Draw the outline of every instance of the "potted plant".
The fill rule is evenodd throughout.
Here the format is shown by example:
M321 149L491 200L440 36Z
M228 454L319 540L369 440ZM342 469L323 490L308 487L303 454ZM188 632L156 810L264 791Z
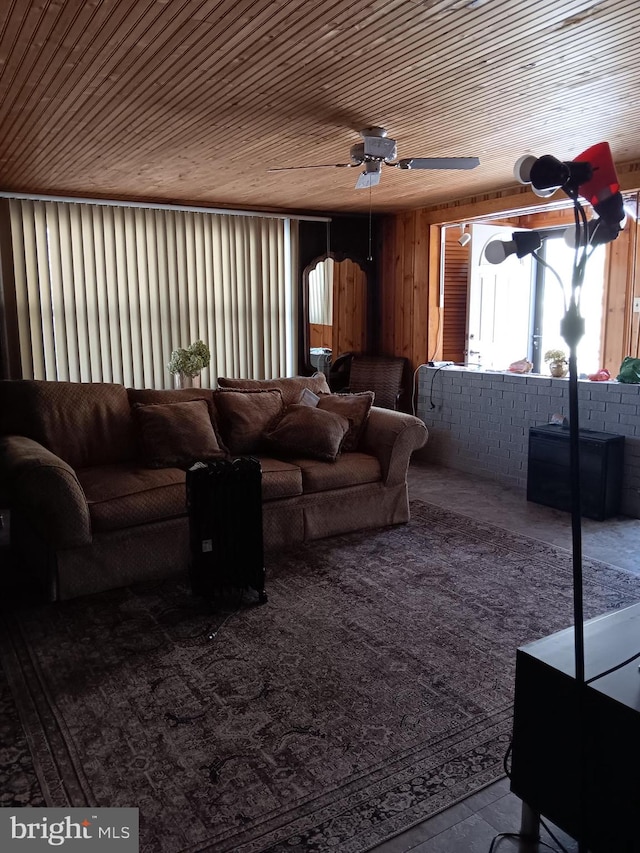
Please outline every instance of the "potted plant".
M565 351L558 349L551 349L546 352L543 359L548 363L551 375L558 378L564 377L568 370L568 362Z
M178 348L172 352L167 366L170 373L174 375L175 386L179 388L200 386L200 373L202 369L208 367L210 363L210 349L202 340L197 340L186 348Z

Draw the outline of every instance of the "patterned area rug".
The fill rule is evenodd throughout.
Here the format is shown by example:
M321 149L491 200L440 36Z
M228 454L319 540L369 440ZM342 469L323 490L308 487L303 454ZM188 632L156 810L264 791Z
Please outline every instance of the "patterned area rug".
M269 604L214 611L192 598L183 579L117 591L7 616L2 661L24 731L10 720L8 697L4 696L2 733L14 739L0 754L4 782L13 802L59 806L139 806L143 851L241 853L339 850L343 853L358 853L423 820L500 777L509 737L516 647L572 624L571 557L566 551L415 501L408 526L331 538L269 559L267 566ZM585 560L585 612L590 617L640 600L640 578L591 560ZM28 742L37 780L25 753Z

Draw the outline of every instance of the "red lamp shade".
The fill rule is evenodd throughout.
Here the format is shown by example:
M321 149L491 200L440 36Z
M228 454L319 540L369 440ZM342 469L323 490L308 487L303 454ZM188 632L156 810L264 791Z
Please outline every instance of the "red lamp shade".
M573 162L587 162L591 164L592 170L592 177L579 186L580 194L594 207L619 192L620 187L609 144L604 141L589 148L576 157Z

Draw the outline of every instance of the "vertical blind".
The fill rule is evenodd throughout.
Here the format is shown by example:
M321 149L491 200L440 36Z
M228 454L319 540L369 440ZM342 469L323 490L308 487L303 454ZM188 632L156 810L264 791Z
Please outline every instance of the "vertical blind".
M166 367L171 351L201 339L211 348L211 366L202 374L202 385L213 386L218 375L257 378L291 375L297 364L297 292L292 271L296 269L297 222L285 219L50 201L11 199L10 212L22 377L35 379L118 382L133 387L165 388L173 381Z

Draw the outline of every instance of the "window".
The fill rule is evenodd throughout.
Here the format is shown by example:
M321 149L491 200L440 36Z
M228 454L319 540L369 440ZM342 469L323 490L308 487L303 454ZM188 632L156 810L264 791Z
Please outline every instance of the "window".
M543 232L545 238L539 254L548 267L534 261L536 269L535 302L532 359L535 372L548 372L544 363L544 354L551 349L564 350L568 355L568 347L560 332L560 325L565 312L565 299L570 292L574 259L574 249L568 246L563 238L565 229L557 229ZM577 355L578 372L586 374L594 373L602 366L601 355L601 339L604 286L604 268L606 253L605 246L598 246L586 263L583 287L580 296L580 311L585 320L585 333L578 346ZM553 269L560 279L556 279Z
M518 258L511 240L515 228L478 223L471 226L472 240L467 252L469 276L468 299L466 309L466 335L465 362L487 369L506 370L511 362L524 358L532 360L534 372L549 373L543 357L548 350L559 349L568 353L568 347L561 334L561 322L565 312L565 303L570 295L575 252L564 240L567 225L546 230L535 229L542 237L542 247L535 253ZM596 248L590 255L586 265L579 306L585 322L585 334L578 345L578 372L584 374L594 373L604 364L603 321L607 249L605 245ZM493 241L503 241L511 248L502 263L489 263L484 250ZM451 324L447 317L447 293L445 284L445 327ZM447 279L447 263L445 258L445 282L453 280L451 276Z

